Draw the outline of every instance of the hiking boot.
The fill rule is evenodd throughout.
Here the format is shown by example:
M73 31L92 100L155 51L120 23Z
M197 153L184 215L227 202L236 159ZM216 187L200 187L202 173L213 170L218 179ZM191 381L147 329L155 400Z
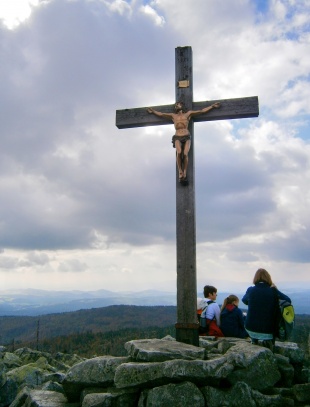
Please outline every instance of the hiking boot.
M274 346L272 340L263 340L262 342L262 346L269 349L273 352Z
M251 344L256 345L258 345L258 339L255 339L251 338Z

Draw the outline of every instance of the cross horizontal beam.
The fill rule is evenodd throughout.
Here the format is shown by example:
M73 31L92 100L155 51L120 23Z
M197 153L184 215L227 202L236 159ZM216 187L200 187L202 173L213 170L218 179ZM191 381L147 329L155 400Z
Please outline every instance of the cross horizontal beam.
M193 102L193 106L192 110L199 110L220 101L221 105L219 109L214 109L205 114L198 115L193 117L193 121L197 122L218 120L237 119L243 118L258 117L259 111L258 97L252 97L239 98L197 102ZM149 126L172 124L171 120L165 120L152 114L147 113L147 107L139 108L116 110L116 126L120 129ZM164 113L170 113L174 112L174 104L169 105L159 106L152 106L154 109Z

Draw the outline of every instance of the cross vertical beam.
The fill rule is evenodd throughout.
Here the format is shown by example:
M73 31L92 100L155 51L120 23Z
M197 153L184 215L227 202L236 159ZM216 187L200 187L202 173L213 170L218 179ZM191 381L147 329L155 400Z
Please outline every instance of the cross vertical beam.
M176 340L182 342L199 346L199 336L197 318L197 288L196 265L196 235L195 186L194 143L194 128L192 120L188 128L191 135L191 148L189 152L189 159L187 175L188 181L188 185L185 187L178 182L178 170L176 166L176 209L177 271L177 309ZM192 51L191 47L178 47L175 51L175 71L176 85L175 89L176 101L182 101L186 111L192 110L193 100L193 92Z

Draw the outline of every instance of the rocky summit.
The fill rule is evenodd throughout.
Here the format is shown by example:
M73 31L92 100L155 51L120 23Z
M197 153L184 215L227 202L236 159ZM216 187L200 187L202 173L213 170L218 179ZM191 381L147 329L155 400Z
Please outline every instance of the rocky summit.
M126 343L127 357L97 356L90 359L85 359L78 356L59 353L53 356L49 353L23 348L11 353L4 347L0 347L0 407L164 407L219 407L310 406L310 391L309 368L305 367L305 354L294 342L276 342L273 351L258 345L253 345L247 340L228 338L200 337L200 347L177 342L171 336L160 339L134 340Z

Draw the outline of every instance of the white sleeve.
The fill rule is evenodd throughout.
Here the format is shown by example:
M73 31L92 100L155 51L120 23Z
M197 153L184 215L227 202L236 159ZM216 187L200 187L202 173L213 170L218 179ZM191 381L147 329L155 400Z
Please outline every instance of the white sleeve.
M220 326L220 309L218 304L216 303L212 303L207 307L206 314L206 318L211 320L215 318L218 326Z
M206 306L207 307L208 306L207 299L203 298L202 300L202 298L198 298L197 301L197 310L204 310Z

